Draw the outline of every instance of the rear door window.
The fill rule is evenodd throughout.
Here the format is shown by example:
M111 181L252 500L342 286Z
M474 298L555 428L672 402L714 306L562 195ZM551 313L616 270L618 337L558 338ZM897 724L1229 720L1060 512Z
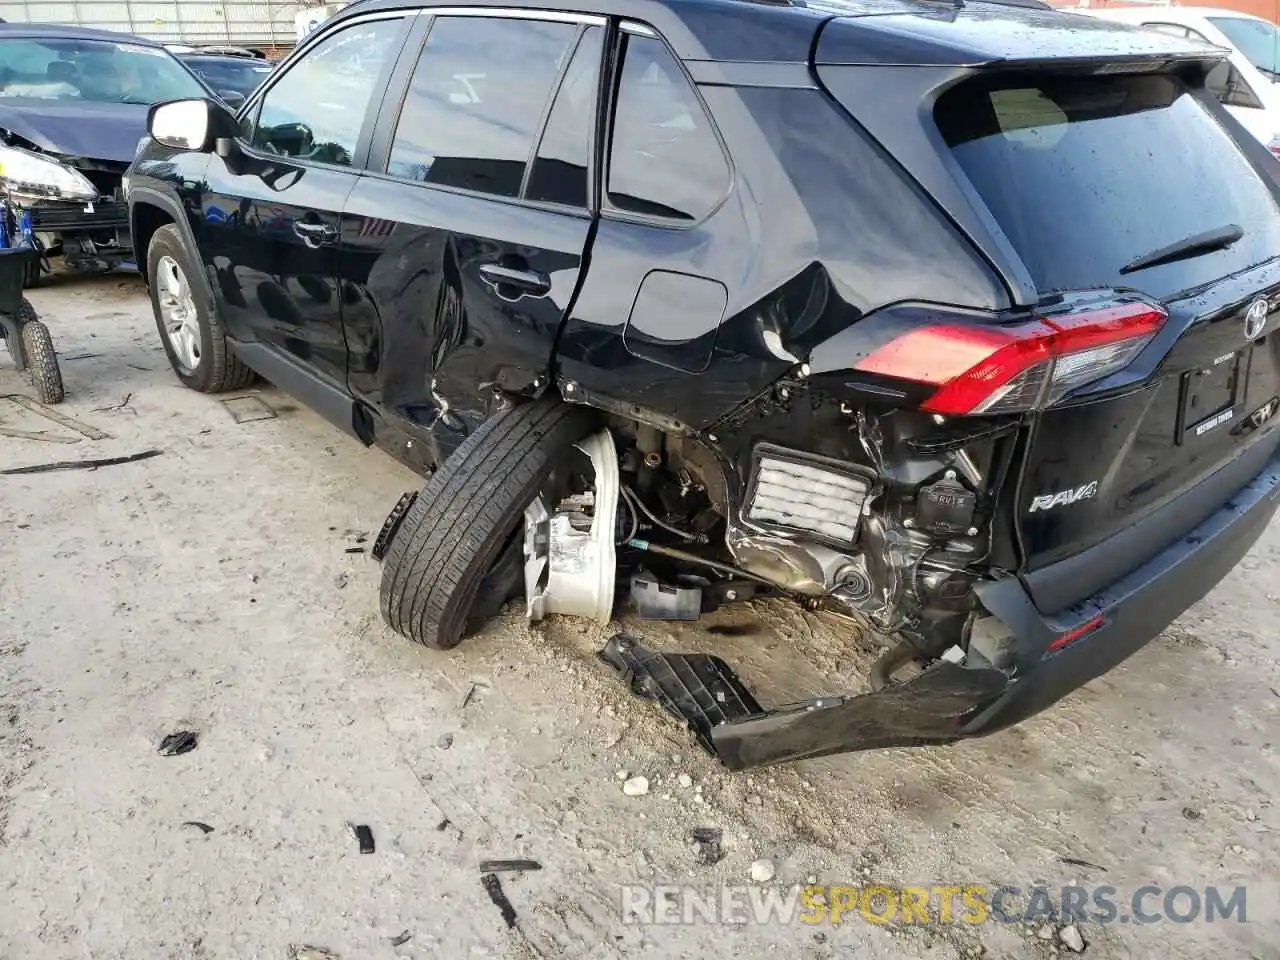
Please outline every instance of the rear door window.
M515 198L519 195L528 161L548 103L573 50L579 27L572 23L490 17L444 17L434 21L409 87L392 143L387 173L420 182Z
M954 88L939 98L934 118L957 163L1021 258L1042 292L1128 285L1161 297L1235 272L1280 254L1280 211L1272 195L1233 140L1180 80L1170 76L1152 74L981 79ZM1122 275L1121 268L1138 258L1185 239L1233 223L1243 228L1245 236L1226 249Z
M598 26L591 26L584 33L561 84L544 130L526 190L526 198L533 201L580 207L587 207L589 156L597 114L596 103L604 30Z

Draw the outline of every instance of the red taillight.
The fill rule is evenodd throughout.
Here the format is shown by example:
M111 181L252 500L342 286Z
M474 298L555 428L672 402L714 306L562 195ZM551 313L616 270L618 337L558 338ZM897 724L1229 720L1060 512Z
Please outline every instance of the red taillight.
M1271 140L1268 144L1269 151L1278 159L1280 159L1280 134Z
M899 337L862 360L855 369L937 386L933 394L921 405L925 411L946 415L1017 412L1045 407L1077 387L1119 370L1129 363L1168 317L1163 309L1146 303L1133 302L1038 318L1032 322L1009 326L946 324L913 330Z
M1104 623L1104 616L1099 614L1082 625L1058 636L1048 645L1046 654L1056 653L1101 627Z

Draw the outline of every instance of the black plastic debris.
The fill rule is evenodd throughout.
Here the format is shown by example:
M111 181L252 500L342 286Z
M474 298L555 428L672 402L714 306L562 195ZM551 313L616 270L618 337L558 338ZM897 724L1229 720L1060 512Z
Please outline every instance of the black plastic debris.
M406 514L418 497L418 492L414 491L404 494L390 512L375 540L372 549L372 555L375 560L382 561Z
M344 552L347 554L362 554L366 552L366 548L360 546L355 547L350 547L345 549Z
M619 672L633 694L644 699L656 700L672 715L689 725L704 749L715 755L710 733L715 726L761 714L763 710L725 661L710 654L660 654L644 647L633 637L620 633L610 639L599 654L600 658Z
M481 873L520 872L541 870L542 866L538 861L527 859L510 859L506 860L482 860L479 867Z
M1108 869L1103 866L1078 858L1066 856L1060 856L1056 859L1062 863L1068 865L1099 870L1104 872Z
M721 829L702 827L691 830L691 842L694 848L695 858L698 862L706 866L713 866L725 857L723 846L723 835Z
M447 818L444 818L437 824L436 829L438 831L444 831L451 825L451 821Z
M514 928L517 921L517 913L502 889L500 882L496 874L490 873L482 876L481 881L492 902L500 909L504 923L508 929Z
M0 475L23 475L82 469L95 470L101 467L131 463L148 459L161 455L163 451L153 449L136 454L118 457L72 461L62 461L37 465L0 470Z
M411 940L413 935L411 931L407 930L394 937L390 938L390 942L393 947L399 947Z
M353 825L353 831L359 843L359 852L362 854L373 854L375 851L375 844L373 835L371 829L368 825L361 824L359 825Z
M192 827L198 829L204 834L206 835L214 831L214 827L205 823L197 821L184 821L181 826L188 827Z
M178 731L164 737L159 746L159 752L164 756L174 756L184 754L195 749L198 744L198 734L192 731Z

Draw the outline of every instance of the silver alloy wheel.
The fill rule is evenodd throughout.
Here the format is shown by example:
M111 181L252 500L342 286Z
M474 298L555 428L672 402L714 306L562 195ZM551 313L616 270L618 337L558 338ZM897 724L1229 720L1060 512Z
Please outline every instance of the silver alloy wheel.
M200 364L202 339L198 315L190 285L180 264L173 258L166 255L159 260L157 267L158 301L163 329L182 372L186 374L193 374Z

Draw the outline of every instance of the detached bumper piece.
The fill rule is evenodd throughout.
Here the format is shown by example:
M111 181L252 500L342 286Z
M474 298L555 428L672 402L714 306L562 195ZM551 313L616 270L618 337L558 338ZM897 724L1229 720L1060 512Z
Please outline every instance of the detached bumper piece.
M943 660L909 681L861 696L820 698L771 711L764 710L723 660L706 654L661 654L644 647L633 638L623 635L611 638L599 657L619 671L637 697L658 701L667 711L687 724L704 748L734 770L866 749L950 742L960 738L969 718L1005 693L1010 681L1005 673L990 669L968 669Z
M656 700L671 714L688 725L702 746L714 755L713 731L720 725L764 715L762 708L721 657L703 654L660 654L641 645L635 638L621 634L610 639L599 655L602 660L618 671L636 696L648 700Z

